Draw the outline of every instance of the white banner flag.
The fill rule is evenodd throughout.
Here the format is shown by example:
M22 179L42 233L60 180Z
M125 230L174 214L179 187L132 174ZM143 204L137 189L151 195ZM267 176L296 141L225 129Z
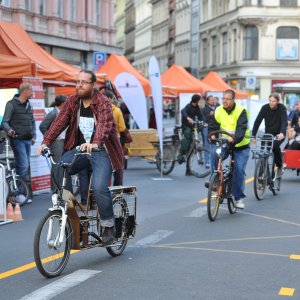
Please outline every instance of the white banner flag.
M149 61L149 76L152 93L153 100L156 120L157 128L160 144L161 155L163 156L163 119L162 108L163 104L162 93L162 88L160 75L160 71L159 67L158 62L155 56L151 56L151 57Z
M138 125L140 129L148 129L147 104L145 94L140 82L136 78L136 77L131 74L127 72L121 72L115 79L114 84L122 98L129 110L133 118Z

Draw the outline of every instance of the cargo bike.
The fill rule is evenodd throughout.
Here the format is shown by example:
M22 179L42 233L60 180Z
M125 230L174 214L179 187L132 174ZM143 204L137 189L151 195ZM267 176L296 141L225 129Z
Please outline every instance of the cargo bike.
M80 204L72 193L66 189L66 183L67 169L74 163L74 159L71 163L57 163L59 167L63 169L63 182L57 193L52 195L52 205L48 210L47 214L42 218L36 230L34 241L34 258L39 272L44 276L49 278L57 276L63 271L67 264L71 250L84 250L96 247L105 247L108 253L113 257L121 255L126 247L128 239L134 237L136 230L136 203L137 199L136 188L133 186L119 186L110 188L112 194L115 223L115 242L109 245L105 245L102 241L102 231L98 207L93 196L93 192L90 185L86 207ZM49 167L55 163L52 158L51 151L46 147L41 154L47 159ZM75 155L89 155L86 153L78 153Z

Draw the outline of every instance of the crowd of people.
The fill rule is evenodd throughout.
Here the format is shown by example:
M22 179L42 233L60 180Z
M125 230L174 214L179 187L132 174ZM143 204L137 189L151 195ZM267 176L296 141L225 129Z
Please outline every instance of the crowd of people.
M96 75L90 70L80 70L76 84L76 93L68 98L63 95L56 96L53 109L40 124L39 128L43 135L43 140L37 151L39 155L45 147L50 147L54 156L54 160L68 162L72 161L77 146L91 154L91 157L81 156L74 167L69 170L68 187L72 191L70 175L79 173L80 184L81 204L85 204L87 200L88 189L92 172L97 173L91 182L97 204L100 209L101 224L104 229L103 236L104 243L111 243L114 239L114 224L111 194L108 188L113 175L113 185L123 185L124 141L121 134L130 128L130 113L123 102L118 108L118 103L113 92L107 90L103 92L96 89ZM216 159L214 155L214 147L208 143L208 133L217 130L225 130L233 134L235 138L228 138L233 150L235 159L235 166L233 175L232 192L238 208L244 209L246 167L249 156L251 137L256 135L261 123L265 121L265 132L277 137L273 149L275 162L279 175L283 175L283 168L282 155L280 146L287 135L289 139L287 148L295 150L300 150L300 100L294 111L288 116L286 108L280 101L279 95L273 92L269 97L269 103L263 105L255 121L251 132L249 126L249 111L235 101L235 92L230 89L224 92L221 105L218 98L213 96L203 97L197 94L193 95L190 102L181 110L181 117L183 137L178 157L178 162L183 164L193 137L193 125L195 120L202 121L205 125L203 130L204 146L210 149L210 153L206 154L205 159L206 167L215 170L216 166ZM11 138L11 144L15 157L17 174L30 183L30 152L36 138L36 126L29 100L32 96L32 87L28 82L20 85L20 93L7 103L2 123L2 127ZM156 128L155 115L153 108L151 109L149 123L150 128ZM61 183L62 177L61 171L54 168L54 178L57 183ZM55 193L55 186L53 181L50 189ZM32 201L32 193L29 201Z

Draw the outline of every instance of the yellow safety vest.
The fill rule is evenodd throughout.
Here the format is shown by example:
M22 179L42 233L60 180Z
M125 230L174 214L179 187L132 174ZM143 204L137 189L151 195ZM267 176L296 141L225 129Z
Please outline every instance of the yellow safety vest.
M246 109L241 105L237 103L235 103L235 109L228 114L225 109L221 106L217 107L214 115L216 120L220 125L220 129L228 132L234 134L237 126L237 122L239 117L243 111L244 110L246 111L248 120L249 120L249 115L250 117L248 110ZM247 145L250 143L250 130L248 126L246 131L245 136L241 142L235 145L236 148Z

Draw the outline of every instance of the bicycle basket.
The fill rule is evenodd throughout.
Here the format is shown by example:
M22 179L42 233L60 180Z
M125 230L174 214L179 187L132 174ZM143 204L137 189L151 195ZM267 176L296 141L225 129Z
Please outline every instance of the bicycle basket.
M257 158L262 155L269 155L271 152L273 147L274 139L273 135L269 134L264 134L264 135L256 137L256 142L255 149L252 150L254 155L254 158Z

